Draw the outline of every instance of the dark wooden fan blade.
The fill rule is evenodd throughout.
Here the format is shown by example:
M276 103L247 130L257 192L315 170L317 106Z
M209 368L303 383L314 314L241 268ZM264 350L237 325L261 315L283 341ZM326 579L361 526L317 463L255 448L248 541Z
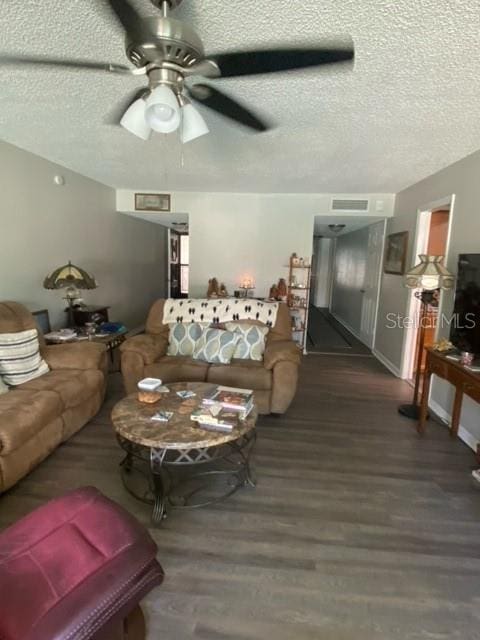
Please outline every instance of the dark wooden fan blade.
M343 62L350 61L354 59L354 47L322 47L314 49L300 48L293 48L229 52L208 56L218 64L223 78L280 72Z
M127 0L108 0L109 5L127 34L132 35L136 35L142 28L142 20L140 16L137 12Z
M139 99L149 93L149 89L144 87L131 93L119 104L110 111L105 118L104 121L105 124L114 125L120 125L120 122L123 116L130 106Z
M236 101L217 89L208 85L200 84L196 84L189 88L189 93L191 97L207 107L236 122L246 126L256 131L263 132L272 128L263 121L251 111Z
M102 71L114 73L130 73L131 71L128 66L82 60L71 60L58 58L34 57L20 56L4 55L0 54L0 66L11 65L53 66L64 67L75 69Z

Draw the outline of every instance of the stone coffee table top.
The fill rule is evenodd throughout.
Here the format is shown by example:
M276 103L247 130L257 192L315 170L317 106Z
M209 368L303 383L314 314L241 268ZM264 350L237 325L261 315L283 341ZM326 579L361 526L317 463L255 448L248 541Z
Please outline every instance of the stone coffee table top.
M139 401L136 393L128 396L114 406L111 416L115 430L118 435L130 441L143 446L159 449L187 449L213 447L237 440L255 427L257 414L255 406L245 421L229 433L205 430L198 427L195 422L190 419L191 412L201 404L203 398L211 393L218 385L210 383L194 382L185 383L181 382L166 385L170 389L169 393L162 394L161 399L153 404L147 404ZM168 422L155 421L150 418L159 411L171 411L173 415ZM179 397L176 392L182 390L191 390L197 395L186 400Z

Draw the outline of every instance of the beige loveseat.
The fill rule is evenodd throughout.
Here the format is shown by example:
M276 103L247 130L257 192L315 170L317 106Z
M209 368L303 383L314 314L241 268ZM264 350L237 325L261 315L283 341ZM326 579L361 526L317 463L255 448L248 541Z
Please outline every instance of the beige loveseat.
M187 357L166 355L168 346L169 326L163 323L163 312L165 300L159 299L152 307L147 318L145 334L135 336L125 341L121 347L121 366L125 389L128 394L133 393L136 389L138 381L146 377L156 377L167 383L172 382L205 381L223 385L253 389L255 393L255 401L261 414L275 413L280 414L285 412L291 403L296 391L301 352L291 338L291 320L288 308L284 303L279 305L276 322L267 335L265 355L262 362L250 360L234 360L229 364L212 364ZM253 323L257 321L243 321Z
M26 383L19 385L0 395L0 493L12 486L52 452L56 447L80 429L97 413L103 402L106 385L107 362L105 345L84 342L47 346L39 334L40 350L50 369L48 373ZM0 306L0 333L12 333L36 328L35 320L26 308L16 302L2 302Z

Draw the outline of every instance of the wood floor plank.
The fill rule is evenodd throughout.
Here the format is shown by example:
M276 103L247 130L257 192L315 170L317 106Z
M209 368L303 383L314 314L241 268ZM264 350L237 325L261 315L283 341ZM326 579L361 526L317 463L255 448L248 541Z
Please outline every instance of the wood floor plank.
M413 423L397 414L397 405L410 399L412 389L389 374L375 359L316 355L303 359L298 396L285 417L261 417L255 460L258 488L241 491L229 500L204 509L172 512L161 528L149 528L159 547L159 558L167 574L164 585L147 596L145 603L149 639L248 640L447 640L479 640L480 612L480 493L469 479L476 458L458 439L453 442L444 426L431 422L424 437L418 437ZM111 377L107 401L98 416L15 487L0 498L0 528L5 527L49 499L78 486L93 484L149 526L149 509L124 492L117 468L122 456L111 427L110 411L123 392L119 375Z

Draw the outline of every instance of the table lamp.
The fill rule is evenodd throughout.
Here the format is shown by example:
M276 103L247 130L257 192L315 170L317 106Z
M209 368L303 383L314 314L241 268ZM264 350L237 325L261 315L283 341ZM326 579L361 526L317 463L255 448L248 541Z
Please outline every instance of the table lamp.
M444 256L438 255L428 255L423 254L419 255L420 262L405 274L405 287L412 289L420 289L414 293L421 302L419 314L419 327L417 359L413 400L412 404L401 405L398 410L401 415L417 421L420 415L419 398L421 371L425 337L425 322L428 305L438 305L438 300L435 296L435 292L441 290L451 290L454 286L455 278L445 267L442 263Z
M67 265L64 265L54 270L50 275L45 278L43 285L45 289L53 290L66 289L64 298L67 302L68 306L66 310L68 314L68 326L74 326L74 322L73 309L75 300L80 297L79 290L86 289L94 289L98 286L94 278L81 268L73 264L69 261Z

